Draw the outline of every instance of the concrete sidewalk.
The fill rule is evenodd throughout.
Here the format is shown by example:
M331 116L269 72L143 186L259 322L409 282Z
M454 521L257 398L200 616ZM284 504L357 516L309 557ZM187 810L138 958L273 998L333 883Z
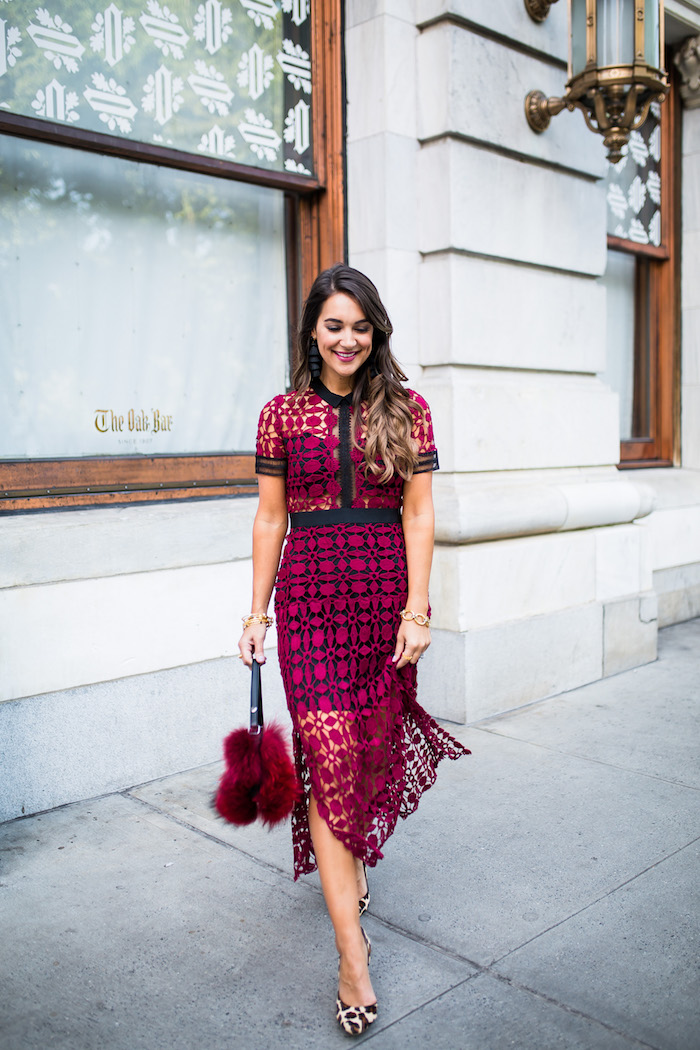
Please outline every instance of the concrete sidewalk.
M429 1050L599 1050L650 1047L660 1050L696 1050L700 1046L699 915L700 772L697 717L700 704L700 619L661 632L659 662L470 727L452 727L474 755L443 766L437 783L387 845L385 861L370 874L372 901L365 925L373 940L373 978L380 1005L379 1019L363 1039L378 1050L431 1046ZM208 803L220 770L214 765L0 826L3 867L0 886L0 1047L4 1050L263 1050L349 1046L333 1016L337 956L316 876L292 882L290 831L235 830L214 817Z

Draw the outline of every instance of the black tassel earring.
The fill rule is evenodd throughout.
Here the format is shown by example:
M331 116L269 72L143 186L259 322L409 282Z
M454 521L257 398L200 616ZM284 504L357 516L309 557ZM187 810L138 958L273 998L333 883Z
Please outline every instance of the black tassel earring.
M320 377L322 368L322 360L317 342L313 339L310 345L308 355L308 366L312 379L316 379Z

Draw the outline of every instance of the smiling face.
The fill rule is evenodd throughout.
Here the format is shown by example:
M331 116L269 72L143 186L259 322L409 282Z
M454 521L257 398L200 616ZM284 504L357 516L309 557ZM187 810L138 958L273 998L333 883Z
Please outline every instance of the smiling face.
M332 392L343 395L349 393L353 386L356 374L369 357L372 348L373 326L365 317L357 301L344 293L335 293L324 301L312 334L317 342L322 361L321 381Z

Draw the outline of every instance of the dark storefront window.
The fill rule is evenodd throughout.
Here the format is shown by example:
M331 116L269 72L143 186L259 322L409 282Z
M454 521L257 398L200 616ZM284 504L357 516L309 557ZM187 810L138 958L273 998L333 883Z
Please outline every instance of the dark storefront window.
M0 509L13 510L245 492L255 485L251 459L258 406L288 383L290 344L299 298L319 267L341 259L344 251L340 34L340 0L169 0L130 0L88 9L84 4L16 1L0 10Z

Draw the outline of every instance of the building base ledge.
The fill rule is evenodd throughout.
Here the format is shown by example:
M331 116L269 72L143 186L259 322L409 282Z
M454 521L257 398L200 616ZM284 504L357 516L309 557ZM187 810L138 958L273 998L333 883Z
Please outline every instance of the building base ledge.
M504 538L630 523L651 513L655 506L655 489L637 477L621 474L615 467L565 471L504 472L472 474L442 473L435 478L436 542L449 545L468 544Z

